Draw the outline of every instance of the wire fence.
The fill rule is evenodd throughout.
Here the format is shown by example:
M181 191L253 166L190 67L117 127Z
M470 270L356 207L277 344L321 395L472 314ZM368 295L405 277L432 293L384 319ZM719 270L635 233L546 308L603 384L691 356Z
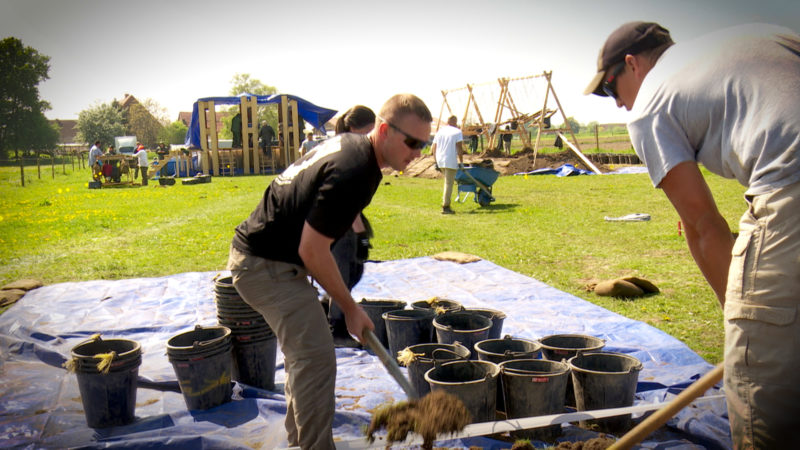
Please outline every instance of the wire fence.
M4 159L0 159L0 166L5 167L19 167L20 183L24 188L26 181L26 176L30 177L30 173L33 171L38 179L49 176L55 180L56 174L67 175L79 171L90 171L88 164L88 153L82 150L74 149L58 149L48 152L40 152L35 155L21 155L17 157Z

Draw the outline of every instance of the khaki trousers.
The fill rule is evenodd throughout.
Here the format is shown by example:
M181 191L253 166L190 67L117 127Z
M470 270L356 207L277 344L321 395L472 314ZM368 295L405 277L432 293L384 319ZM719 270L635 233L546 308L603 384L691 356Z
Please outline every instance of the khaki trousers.
M245 302L262 314L276 335L285 359L286 382L285 389L287 412L285 421L289 446L299 446L304 449L333 449L332 423L335 409L335 393L336 361L334 344L323 309L319 303L317 290L308 281L306 270L302 266L246 255L231 246L228 267L232 273L234 285Z
M443 168L444 182L444 187L442 205L443 208L448 208L450 207L454 181L457 169Z
M725 302L725 388L734 449L765 449L800 448L800 324L796 313L800 302L800 182L774 192L748 198L749 208L741 219L739 235L733 248Z

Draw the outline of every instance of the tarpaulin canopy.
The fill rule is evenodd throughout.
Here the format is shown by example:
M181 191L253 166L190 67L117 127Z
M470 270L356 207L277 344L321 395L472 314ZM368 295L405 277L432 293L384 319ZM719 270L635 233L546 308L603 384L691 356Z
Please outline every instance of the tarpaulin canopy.
M198 99L193 105L191 122L186 135L185 145L190 148L200 148L200 135L198 102L205 101L203 102L212 101L217 105L237 105L241 103L241 97L245 96L249 98L254 97L257 99L257 104L261 105L275 103L280 103L281 99L284 95L291 100L296 100L298 107L298 113L301 118L312 125L317 129L324 131L325 125L338 111L318 106L296 96L285 94L276 94L268 96L260 95L256 95L244 93L239 96L213 97L207 97Z
M279 448L288 445L283 423L287 409L283 389L286 377L282 354L278 348L273 392L237 383L232 401L205 411L189 411L179 391L177 378L165 351L169 338L199 325L217 324L214 283L217 272L175 274L166 277L60 283L35 289L0 316L0 448L125 448L218 449ZM639 375L635 404L650 404L668 400L713 367L677 339L645 323L628 319L536 280L484 260L463 264L424 257L366 264L364 276L353 292L354 298L393 298L411 302L439 296L460 302L464 307L497 309L506 313L502 333L531 340L558 333L588 334L605 340L604 350L628 354L642 361L643 369ZM98 332L105 338L126 338L140 343L142 351L134 422L128 425L94 429L87 427L75 374L61 368L74 346ZM333 430L337 448L348 448L349 443L364 443L363 428L369 423L372 412L382 404L405 399L405 395L374 354L363 349L337 348L336 407ZM731 449L725 401L721 399L685 408L662 430L646 439L642 449ZM461 448L508 449L511 443L487 437L437 441L437 446ZM584 440L596 436L595 432L565 424L561 440Z

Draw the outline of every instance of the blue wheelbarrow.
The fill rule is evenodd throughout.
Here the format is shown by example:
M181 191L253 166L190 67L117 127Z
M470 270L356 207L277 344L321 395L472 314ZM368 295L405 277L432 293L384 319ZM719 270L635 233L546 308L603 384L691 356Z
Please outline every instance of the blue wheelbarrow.
M455 180L458 186L458 190L456 200L462 203L466 201L471 192L474 196L474 201L483 207L488 205L496 199L492 195L492 186L499 176L499 172L495 171L491 160L487 160L479 164L460 164L455 176ZM460 195L464 193L463 199Z

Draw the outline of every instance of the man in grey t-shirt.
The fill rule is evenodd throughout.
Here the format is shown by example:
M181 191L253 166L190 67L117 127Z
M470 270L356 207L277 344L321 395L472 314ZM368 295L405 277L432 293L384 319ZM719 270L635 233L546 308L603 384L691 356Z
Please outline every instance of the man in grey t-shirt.
M609 36L600 53L597 73L585 92L614 98L617 105L633 112L628 126L633 147L647 166L653 185L663 190L681 217L690 251L725 310L725 387L734 448L800 448L800 436L794 428L800 415L800 386L796 381L800 363L800 320L797 316L800 287L800 137L800 36L788 29L764 24L742 25L711 33L686 43L673 44L668 31L656 23L634 22L622 25ZM713 173L738 180L745 187L748 210L740 220L739 235L735 242L699 169L698 163Z

